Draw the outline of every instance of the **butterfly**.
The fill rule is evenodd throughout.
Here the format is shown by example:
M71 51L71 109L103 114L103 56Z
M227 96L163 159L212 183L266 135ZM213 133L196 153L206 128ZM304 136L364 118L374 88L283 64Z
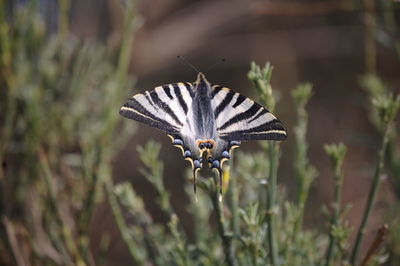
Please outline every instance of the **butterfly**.
M287 136L286 131L281 122L270 112L265 108L251 99L220 85L213 85L208 82L203 73L199 72L194 83L185 82L169 84L157 87L153 90L137 94L130 98L120 109L120 115L138 121L165 132L171 138L173 145L181 149L184 158L191 163L194 183L194 192L196 192L196 172L203 167L203 154L205 153L210 169L216 169L218 173L220 193L222 195L222 164L230 158L232 150L240 146L241 141L252 140L273 140L280 141L285 140Z

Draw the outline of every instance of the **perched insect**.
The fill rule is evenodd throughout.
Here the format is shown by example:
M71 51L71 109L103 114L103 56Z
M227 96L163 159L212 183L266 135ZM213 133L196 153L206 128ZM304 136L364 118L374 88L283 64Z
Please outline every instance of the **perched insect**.
M211 169L217 169L220 183L220 191L222 195L222 164L230 158L230 153L233 148L237 147L245 140L276 140L280 141L286 139L286 132L280 121L264 107L250 99L225 87L217 85L212 85L208 82L203 73L199 72L196 81L192 84L187 82L170 84L157 87L154 90L135 95L126 102L120 109L120 115L135 120L156 128L168 134L172 140L173 145L181 149L185 160L191 161L194 183L194 189L196 193L196 172L203 166L203 153L206 152L207 161Z

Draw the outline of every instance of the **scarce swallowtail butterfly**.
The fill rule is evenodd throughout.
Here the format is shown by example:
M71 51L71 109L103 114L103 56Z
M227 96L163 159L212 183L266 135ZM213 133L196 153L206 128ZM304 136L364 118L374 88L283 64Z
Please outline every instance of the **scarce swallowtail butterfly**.
M281 141L286 139L286 131L281 122L270 112L259 104L248 98L223 86L210 84L201 71L193 84L188 82L169 84L157 87L153 90L134 95L120 108L120 115L135 120L156 128L168 134L172 141L173 145L181 149L185 160L190 161L193 171L194 189L196 193L196 172L204 165L203 154L205 151L209 168L218 170L220 185L220 191L222 195L222 167L224 162L229 159L231 150L239 146L244 140L272 140Z

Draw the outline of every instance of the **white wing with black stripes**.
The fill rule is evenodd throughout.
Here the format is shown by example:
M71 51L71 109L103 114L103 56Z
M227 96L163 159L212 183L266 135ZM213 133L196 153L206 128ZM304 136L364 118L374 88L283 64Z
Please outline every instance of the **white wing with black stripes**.
M193 93L192 84L188 83L177 83L160 86L151 91L146 91L140 94L137 94L128 100L120 109L120 114L125 117L135 120L156 128L168 134L173 135L179 134L183 126L187 121L187 114L192 102Z
M205 154L211 169L217 169L221 183L222 166L224 162L230 158L230 153L233 148L238 147L243 140L285 140L286 132L280 121L266 109L252 100L227 88L220 86L212 86L200 72L194 84L188 83L167 84L134 96L127 101L120 109L120 115L141 122L165 132L170 136L175 146L181 149L185 160L190 161L193 170L194 188L196 192L196 172L203 166L203 154ZM222 186L220 182L220 191L222 195Z
M246 140L282 140L286 139L286 132L280 121L270 112L259 104L248 98L227 88L220 86L212 86L212 105L213 107L217 130L219 137L228 141L233 140L237 141Z

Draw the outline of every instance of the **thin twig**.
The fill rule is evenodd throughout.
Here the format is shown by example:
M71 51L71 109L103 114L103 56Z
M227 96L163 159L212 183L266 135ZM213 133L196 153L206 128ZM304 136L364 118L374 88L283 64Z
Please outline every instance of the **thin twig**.
M12 222L9 221L7 217L3 216L2 219L2 223L3 223L6 230L8 240L15 259L18 266L26 266L30 265L29 263L25 262L24 257L20 248Z
M343 176L342 167L345 151L345 147L342 143L337 146L325 146L325 149L330 156L332 160L332 165L334 170L335 188L335 196L333 208L333 215L331 221L329 239L329 244L327 253L326 258L326 266L330 266L335 253L335 245L336 240L332 232L333 228L339 225L340 221L341 203L341 199L343 184L344 174ZM336 147L337 153L334 153L332 148ZM338 152L341 150L344 151L343 153ZM339 156L340 153L343 156Z
M378 191L381 172L383 169L384 165L385 153L386 149L389 139L385 131L383 134L381 146L378 156L378 162L376 166L370 190L368 196L367 203L357 235L354 247L352 251L350 263L355 266L359 253L360 246L363 236L364 236L367 223L376 195Z
M275 209L276 200L277 180L277 168L278 144L274 143L269 143L269 154L270 164L269 183L267 188L268 190L267 214L268 226L268 238L267 238L270 254L270 259L272 266L277 265L277 252L278 248L277 245L277 240L275 237L275 214L276 216Z
M127 246L132 259L137 265L143 265L144 263L136 247L136 245L129 231L128 225L126 224L123 212L118 202L118 200L114 192L114 185L111 177L107 177L107 178L104 182L104 187L108 202L111 208L112 213L123 240Z
M233 172L232 168L228 171L230 171L229 185L228 194L228 199L230 208L232 215L232 229L235 236L237 236L240 234L239 217L239 211L238 213L239 203L238 185L236 177L237 176L233 176ZM235 165L234 164L233 160L234 156L231 156L231 165Z
M360 265L361 266L366 266L368 262L377 251L380 246L385 240L387 236L388 230L388 226L387 224L383 224L378 230L375 237L368 250L367 254Z
M49 201L48 199L49 206L55 222L58 227L58 236L61 240L62 243L58 243L58 247L63 255L65 260L69 263L80 261L81 259L71 235L71 229L66 226L62 217L60 209L58 206L58 200L56 192L54 189L53 178L53 174L51 170L48 158L42 146L37 147L37 156L41 167L43 172L43 180L46 186ZM72 259L70 255L74 256L74 260Z
M332 227L338 225L339 221L338 216L339 218L340 206L340 195L341 187L340 188L336 188L335 197L335 204L334 211L331 224L330 226L329 243L327 255L326 260L326 266L330 266L335 252L335 238L332 233Z
M236 262L233 250L232 239L232 237L228 235L226 224L224 220L223 209L223 202L219 200L220 198L220 194L218 189L215 189L215 191L211 191L211 197L213 206L215 211L219 233L222 239L224 252L225 253L226 261L229 266L232 266L236 265Z

